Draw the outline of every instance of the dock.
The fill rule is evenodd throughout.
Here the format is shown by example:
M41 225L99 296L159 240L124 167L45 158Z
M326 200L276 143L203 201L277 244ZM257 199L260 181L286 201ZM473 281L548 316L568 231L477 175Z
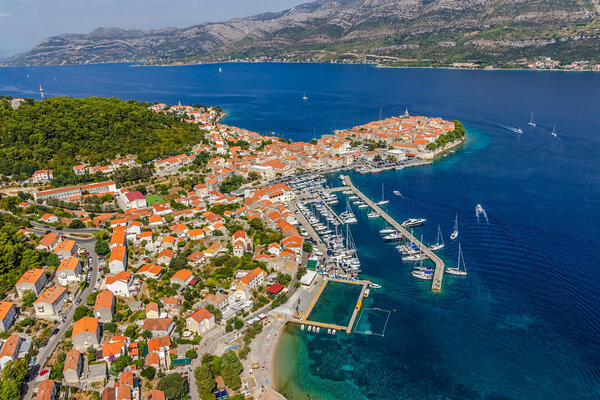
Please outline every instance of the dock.
M299 322L303 324L315 326L322 328L340 331L346 331L346 334L350 334L361 307L365 292L369 285L369 281L354 281L335 278L325 278L322 283L313 300ZM362 287L356 306L355 306L348 326L343 326L335 324L318 322L309 320L308 318L327 284L327 283L331 281L344 283L361 285Z
M374 210L391 226L396 229L405 237L413 242L435 265L434 276L432 281L431 290L435 292L441 291L445 265L442 259L410 233L407 229L390 216L358 189L354 186L349 177L346 177L345 182L348 187L362 200L370 206Z
M319 198L320 198L323 205L331 212L334 217L340 224L340 225L344 225L345 223L345 221L332 209L330 205L326 203L322 196L319 193Z

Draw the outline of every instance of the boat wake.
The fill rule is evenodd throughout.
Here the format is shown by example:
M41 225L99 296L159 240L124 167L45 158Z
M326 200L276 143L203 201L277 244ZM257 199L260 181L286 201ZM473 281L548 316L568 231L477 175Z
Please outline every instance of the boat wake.
M522 130L520 128L514 127L507 125L502 124L498 124L498 126L499 126L510 131L517 133L522 133Z
M479 224L480 220L480 217L483 216L483 217L488 226L489 224L489 220L486 212L480 204L477 204L475 212L476 214L477 221Z

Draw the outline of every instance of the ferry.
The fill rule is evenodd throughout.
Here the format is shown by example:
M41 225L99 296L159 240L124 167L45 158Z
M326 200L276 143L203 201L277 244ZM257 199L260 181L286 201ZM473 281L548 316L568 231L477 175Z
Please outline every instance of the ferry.
M422 218L412 218L407 220L402 223L402 226L407 227L414 227L419 226L425 223L426 221L426 219Z

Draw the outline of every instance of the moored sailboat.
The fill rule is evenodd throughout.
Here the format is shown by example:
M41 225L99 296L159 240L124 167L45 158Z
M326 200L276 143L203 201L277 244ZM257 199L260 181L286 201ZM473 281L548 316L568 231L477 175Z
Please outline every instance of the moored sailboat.
M458 258L457 267L450 267L446 268L446 273L453 275L461 276L465 276L467 275L466 266L462 252L462 248L459 242L459 247Z
M385 200L384 197L384 186L382 183L382 197L381 201L380 201L375 204L380 205L384 205L389 203L389 200Z
M440 226L438 224L438 233L437 240L436 244L432 245L429 247L432 251L436 251L441 249L444 248L445 245L443 239L443 235L442 235Z

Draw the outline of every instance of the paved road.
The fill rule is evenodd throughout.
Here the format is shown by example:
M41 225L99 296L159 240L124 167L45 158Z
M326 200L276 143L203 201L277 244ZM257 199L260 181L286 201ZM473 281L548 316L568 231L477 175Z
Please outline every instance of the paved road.
M77 306L76 302L79 298L84 305L88 295L92 293L95 287L98 274L98 258L94 251L94 248L96 239L81 239L76 237L72 237L77 243L79 247L88 251L92 258L89 284L73 299L73 303L66 309L62 312L63 318L59 324L59 330L57 334L51 336L46 345L39 350L32 371L36 375L32 378L36 378L39 371L44 366L55 349L67 330L72 327L74 311ZM35 379L33 379L26 384L26 391L23 400L31 400L35 383ZM48 227L44 225L39 224L42 230L50 230L59 235L64 233L64 231L59 231L54 228ZM84 272L89 271L87 260L84 260ZM78 234L86 231L83 230L76 230Z

